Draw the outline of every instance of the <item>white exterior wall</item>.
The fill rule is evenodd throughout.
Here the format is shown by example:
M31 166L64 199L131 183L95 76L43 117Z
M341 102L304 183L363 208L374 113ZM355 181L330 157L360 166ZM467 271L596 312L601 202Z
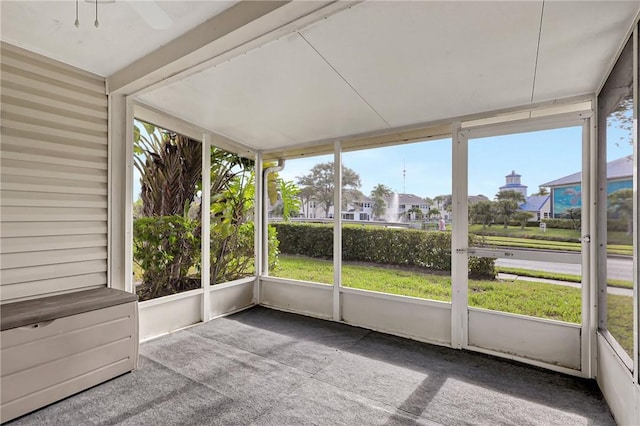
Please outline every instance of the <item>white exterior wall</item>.
M107 170L108 166L107 135L107 99L104 79L66 65L4 43L0 52L2 68L2 104L0 197L0 303L107 284Z

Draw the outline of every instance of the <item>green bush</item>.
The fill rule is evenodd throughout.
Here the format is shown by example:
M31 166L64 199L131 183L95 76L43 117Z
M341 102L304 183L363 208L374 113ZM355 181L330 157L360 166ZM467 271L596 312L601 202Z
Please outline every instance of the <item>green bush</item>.
M428 232L416 230L361 226L344 226L342 230L342 250L343 260L427 268L434 270L451 271L451 234L447 232ZM281 253L328 259L333 257L333 230L331 225L276 223ZM495 277L494 259L471 257L469 261L469 275L476 277ZM483 241L481 236L469 235L469 245L478 245Z
M181 216L161 216L159 217L142 217L134 220L134 262L138 264L142 270L142 284L137 290L140 300L147 300L200 287L200 278L188 275L200 270L201 247L200 222ZM254 222L247 222L237 227L237 232L231 231L229 235L224 235L212 227L210 256L211 274L211 284L222 283L254 274ZM270 269L276 267L279 250L276 229L270 225L268 229L269 239L269 248L268 252Z
M175 293L187 289L191 284L187 278L188 271L200 260L200 238L197 230L198 222L176 215L177 216L142 217L135 220L133 227L134 260L143 270L142 280L144 284L138 290L140 299L144 300Z
M213 285L239 279L250 275L254 273L254 261L255 257L254 248L255 235L253 222L246 222L239 226L237 235L223 235L217 232L212 228L210 237L211 247L210 253L211 263L211 284ZM276 230L273 226L269 225L268 230L268 256L269 268L274 268L277 264L279 242L278 242Z
M554 219L543 219L542 222L545 223L548 228L563 229L568 229L575 230L576 226L580 227L580 220L574 221L570 219L558 219L552 218Z

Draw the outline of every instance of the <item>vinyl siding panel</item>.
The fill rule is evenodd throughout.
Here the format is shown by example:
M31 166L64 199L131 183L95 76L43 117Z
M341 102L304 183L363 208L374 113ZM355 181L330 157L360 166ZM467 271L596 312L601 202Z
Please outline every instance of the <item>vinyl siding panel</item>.
M1 142L0 149L0 303L93 287L107 285L108 153L107 141L108 111L105 79L2 42L0 49L0 102L2 106L0 129Z

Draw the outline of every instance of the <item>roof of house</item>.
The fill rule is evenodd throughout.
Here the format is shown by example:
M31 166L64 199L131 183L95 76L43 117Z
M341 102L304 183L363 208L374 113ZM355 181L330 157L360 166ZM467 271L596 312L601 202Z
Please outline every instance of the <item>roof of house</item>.
M468 196L468 202L469 204L473 204L477 203L481 201L489 201L489 198L484 195L480 194L481 195L472 195Z
M607 179L609 180L618 178L631 177L633 173L633 162L631 156L625 156L607 163ZM552 187L573 184L579 184L582 180L581 172L579 172L539 185L542 187Z
M527 188L527 185L519 184L515 183L511 183L499 187L500 190L508 190L511 188Z
M426 204L426 200L425 199L413 194L407 194L399 193L398 196L398 200L399 204L415 204L417 205Z
M519 209L523 211L536 212L540 211L543 208L544 204L548 202L550 195L544 195L542 196L531 196L527 197L525 203L519 206Z

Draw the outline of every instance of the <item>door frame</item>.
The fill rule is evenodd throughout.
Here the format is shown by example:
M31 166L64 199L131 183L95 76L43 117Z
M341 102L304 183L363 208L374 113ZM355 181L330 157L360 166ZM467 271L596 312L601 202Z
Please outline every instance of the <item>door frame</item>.
M476 126L464 127L463 123L457 122L452 125L453 173L453 186L452 203L453 209L452 256L452 347L454 347L506 356L532 364L536 364L562 372L585 377L595 377L595 348L597 325L597 290L592 284L592 260L591 234L592 212L590 208L582 208L582 251L578 254L561 254L568 263L578 263L582 265L582 315L579 333L579 369L567 368L496 350L478 347L470 343L470 310L468 304L468 259L470 255L490 257L517 258L546 261L557 260L559 254L516 250L473 248L468 247L468 140L474 139L580 126L582 130L582 206L591 206L592 192L592 172L595 159L592 154L593 111L590 110ZM508 314L504 316L522 319L529 319L529 317Z

